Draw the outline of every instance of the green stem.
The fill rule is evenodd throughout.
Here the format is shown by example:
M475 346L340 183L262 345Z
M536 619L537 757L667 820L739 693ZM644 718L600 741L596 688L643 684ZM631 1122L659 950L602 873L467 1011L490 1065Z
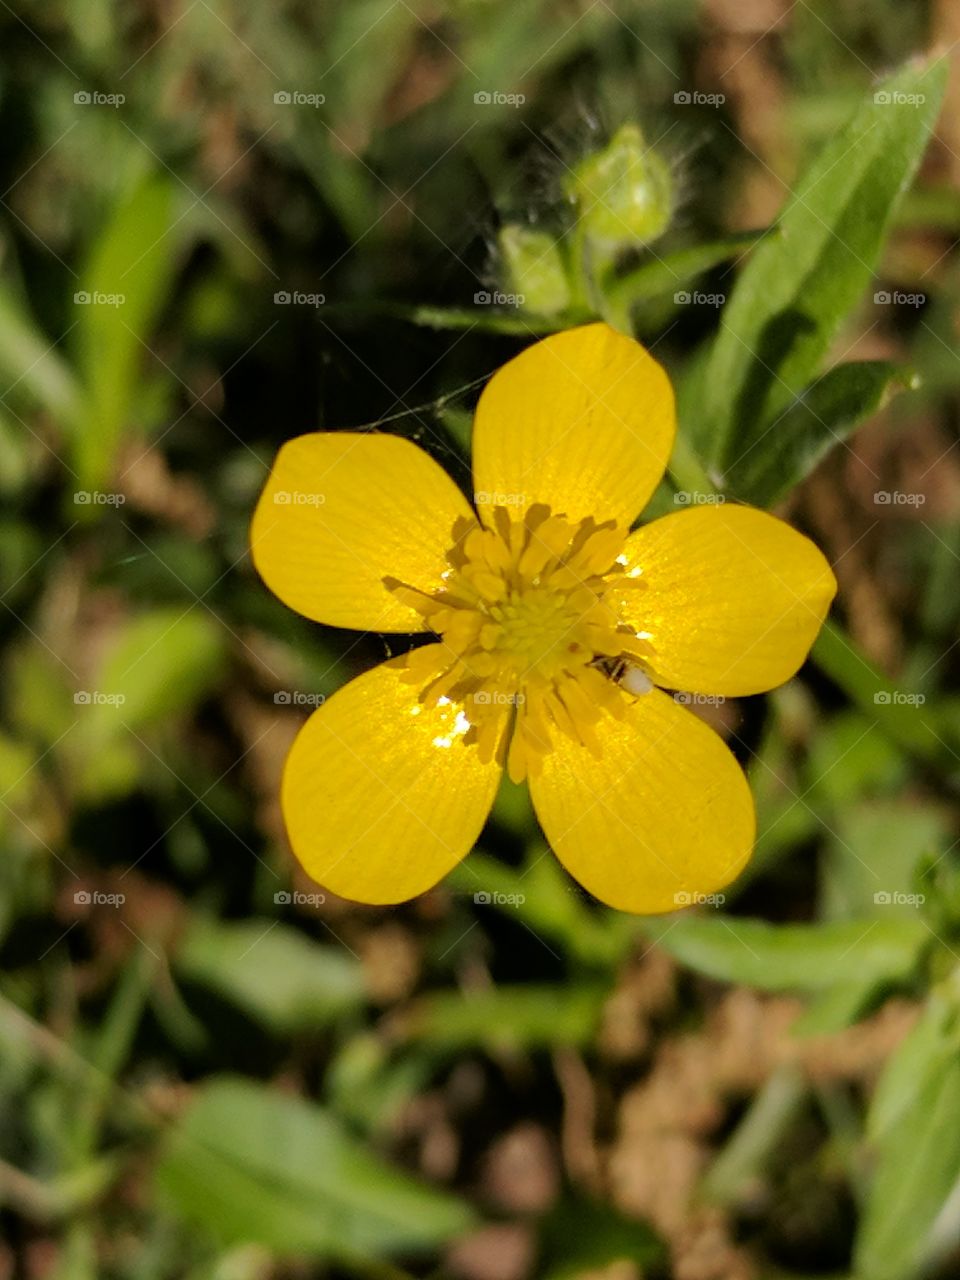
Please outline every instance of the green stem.
M684 436L678 431L668 468L669 473L678 491L693 493L712 494L717 493L717 487L710 478L701 462Z
M793 1121L806 1099L808 1087L801 1071L792 1064L777 1069L758 1092L744 1118L707 1174L703 1183L703 1192L709 1200L722 1205L731 1205L737 1202L751 1182L762 1175L772 1152L780 1143L786 1130Z
M124 969L112 999L91 1063L95 1073L91 1084L85 1088L82 1102L76 1115L72 1136L74 1158L84 1163L95 1148L107 1104L115 1087L116 1077L126 1061L148 997L159 959L142 945Z
M577 220L573 234L570 253L571 310L581 313L588 313L593 316L599 313L600 308L590 255L590 248L586 234L584 222Z
M811 657L818 667L843 689L852 702L871 718L890 740L910 755L925 761L939 758L944 745L924 712L924 705L918 694L904 688L880 673L838 623L828 620L824 625L812 649Z

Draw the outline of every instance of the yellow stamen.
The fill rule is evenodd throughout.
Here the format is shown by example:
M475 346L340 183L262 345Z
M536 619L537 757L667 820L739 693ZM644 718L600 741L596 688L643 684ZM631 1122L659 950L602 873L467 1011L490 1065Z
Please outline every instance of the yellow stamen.
M623 621L624 600L645 585L641 577L626 577L623 547L628 530L588 519L573 523L538 503L517 520L503 506L493 510L493 528L474 529L451 549L444 588L431 597L400 583L388 585L421 613L427 626L439 634L449 653L449 666L422 687L421 701L436 706L445 698L463 708L454 736L477 748L486 760L500 754L515 782L540 771L544 755L552 749L552 736L559 733L577 740L595 755L600 754L595 726L604 714L622 717L631 697L609 675L621 656L642 667L653 652L649 642ZM413 684L426 679L416 650L408 657L408 678ZM505 732L509 717L513 732Z

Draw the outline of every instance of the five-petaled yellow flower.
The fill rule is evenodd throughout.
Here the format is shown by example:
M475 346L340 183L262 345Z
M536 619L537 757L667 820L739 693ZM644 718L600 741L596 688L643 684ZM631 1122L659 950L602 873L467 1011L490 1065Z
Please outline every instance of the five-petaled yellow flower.
M403 902L435 885L471 849L490 811L504 767L514 781L527 779L539 823L563 864L596 898L638 914L665 911L727 885L750 856L756 825L746 777L719 736L667 690L730 698L770 690L797 672L822 623L837 586L830 568L812 542L769 513L735 504L692 505L630 531L668 465L675 434L674 397L665 371L639 344L600 323L548 336L495 373L480 397L473 429L474 510L442 468L412 442L387 434L339 432L303 435L283 445L254 515L251 537L254 563L268 586L291 608L326 625L379 632L432 632L433 640L350 681L308 719L289 753L282 783L282 806L292 847L310 876L343 897L367 903Z

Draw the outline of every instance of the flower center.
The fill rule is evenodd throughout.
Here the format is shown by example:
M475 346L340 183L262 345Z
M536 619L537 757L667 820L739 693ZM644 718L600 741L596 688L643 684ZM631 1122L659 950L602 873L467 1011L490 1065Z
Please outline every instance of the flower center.
M500 628L495 634L491 632L493 651L502 656L505 667L510 666L516 669L518 678L533 672L552 675L564 666L576 646L575 634L582 615L570 597L547 586L510 590L502 602L491 605L488 611L492 626Z
M653 650L622 618L621 609L630 595L644 584L635 570L627 572L622 551L627 531L610 522L600 525L590 518L574 523L538 503L517 520L503 506L494 509L492 529L475 527L455 544L448 556L451 565L443 589L430 595L400 583L389 584L440 635L450 663L438 676L431 653L417 649L407 657L407 679L422 686L421 701L433 707L442 699L462 703L469 728L461 740L476 744L487 761L506 746L505 731L513 721L506 764L514 782L538 772L556 732L564 733L599 755L594 726L604 711L619 717L626 711L626 694L610 676L624 659L641 665Z

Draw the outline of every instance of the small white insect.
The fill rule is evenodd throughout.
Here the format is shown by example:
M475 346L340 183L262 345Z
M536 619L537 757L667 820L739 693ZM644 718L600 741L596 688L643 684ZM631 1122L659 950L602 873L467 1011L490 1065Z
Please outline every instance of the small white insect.
M626 657L620 656L615 658L603 657L594 660L590 665L606 674L613 682L618 684L627 692L636 696L641 696L647 693L653 688L653 684L642 668L634 664Z
M636 696L641 696L650 692L653 688L653 682L641 667L626 662L624 671L619 681L620 685L628 692Z

